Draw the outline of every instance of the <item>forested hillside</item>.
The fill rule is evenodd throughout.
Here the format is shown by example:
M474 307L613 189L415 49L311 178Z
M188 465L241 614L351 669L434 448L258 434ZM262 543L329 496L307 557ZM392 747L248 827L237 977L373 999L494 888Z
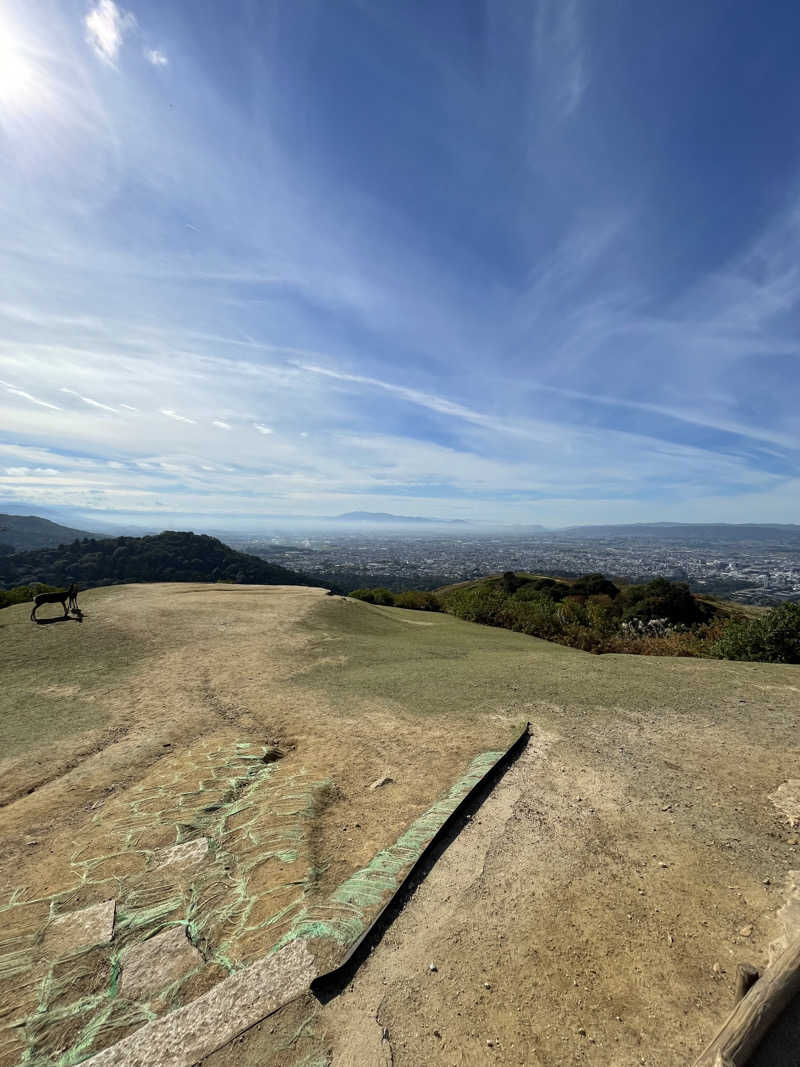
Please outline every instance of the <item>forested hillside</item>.
M192 581L323 586L322 582L250 555L233 550L216 538L187 532L167 531L153 536L100 539L87 538L51 548L0 556L0 587L8 588L39 583L64 587L74 581L82 588L130 582L169 582Z
M77 538L87 538L97 536L86 531L68 527L37 516L26 516L6 514L0 514L0 554L7 554L14 551L20 552L56 546L72 541Z

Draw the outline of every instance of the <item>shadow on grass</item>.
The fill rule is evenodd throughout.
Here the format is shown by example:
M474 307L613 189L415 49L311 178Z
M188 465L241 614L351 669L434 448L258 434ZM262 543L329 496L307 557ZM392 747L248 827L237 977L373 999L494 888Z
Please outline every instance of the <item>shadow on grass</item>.
M50 625L74 621L79 623L83 622L84 614L79 608L68 615L42 619L37 617L33 621L38 625Z

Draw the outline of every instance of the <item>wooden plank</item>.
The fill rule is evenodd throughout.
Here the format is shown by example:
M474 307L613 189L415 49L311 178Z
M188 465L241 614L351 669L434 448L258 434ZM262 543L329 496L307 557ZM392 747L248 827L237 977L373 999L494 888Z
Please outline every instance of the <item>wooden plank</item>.
M737 1004L714 1039L703 1051L695 1063L695 1067L745 1067L768 1030L792 1000L800 994L800 937L790 944Z
M760 976L758 970L750 964L744 963L740 963L737 968L737 973L734 999L734 1003L738 1004L753 986Z

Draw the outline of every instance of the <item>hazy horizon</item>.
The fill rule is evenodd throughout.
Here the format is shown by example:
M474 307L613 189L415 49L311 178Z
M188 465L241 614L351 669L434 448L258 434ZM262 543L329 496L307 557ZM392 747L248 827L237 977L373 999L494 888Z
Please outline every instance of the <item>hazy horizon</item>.
M800 202L799 72L794 54L800 11L724 4L640 6L625 0L534 0L496 5L460 0L436 5L350 2L294 4L201 0L8 0L0 17L0 142L6 164L0 198L4 287L0 303L0 509L70 516L70 524L244 529L292 515L312 523L351 510L546 527L660 521L731 523L800 522L800 389L798 333Z
M693 527L729 527L733 529L754 526L800 531L800 524L784 523L682 523L669 520L651 519L629 524L603 523L582 523L551 526L535 523L506 523L488 520L460 520L428 519L416 523L414 517L399 515L385 516L398 521L347 520L345 516L265 515L231 521L227 516L179 516L175 522L130 522L106 512L85 514L64 509L39 508L35 515L25 507L0 503L0 517L4 513L18 517L43 518L67 527L110 536L153 534L168 529L180 529L222 537L226 536L259 538L279 534L300 536L306 534L335 536L337 532L343 534L402 534L424 536L426 532L438 537L449 532L453 538L502 534L512 535L529 532L543 536L567 531L617 526L621 529L664 527L677 527L691 531Z

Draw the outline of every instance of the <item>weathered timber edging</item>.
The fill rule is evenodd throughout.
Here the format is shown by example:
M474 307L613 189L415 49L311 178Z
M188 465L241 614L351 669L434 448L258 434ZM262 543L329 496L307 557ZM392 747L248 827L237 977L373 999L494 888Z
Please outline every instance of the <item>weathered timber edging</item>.
M800 938L796 938L775 960L736 1005L716 1036L695 1062L695 1067L746 1067L768 1030L794 998L800 995Z

